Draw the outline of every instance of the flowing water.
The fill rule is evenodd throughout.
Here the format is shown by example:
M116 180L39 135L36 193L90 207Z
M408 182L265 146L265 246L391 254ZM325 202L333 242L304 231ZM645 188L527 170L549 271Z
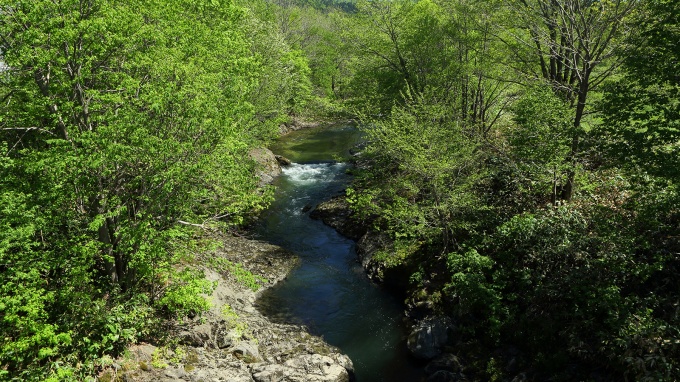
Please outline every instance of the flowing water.
M281 139L271 150L290 159L295 163L285 168L276 182L277 190L276 200L263 218L258 230L259 238L281 246L294 252L301 258L301 265L292 272L287 279L268 290L258 300L258 308L275 321L307 325L312 333L322 336L329 343L338 347L353 360L357 382L420 381L422 372L407 355L405 343L405 328L402 322L403 307L399 299L370 281L357 261L354 242L342 236L321 222L309 218L305 208L342 193L349 180L348 164L341 162L349 157L349 151L360 139L358 131L351 126L336 125L292 133Z

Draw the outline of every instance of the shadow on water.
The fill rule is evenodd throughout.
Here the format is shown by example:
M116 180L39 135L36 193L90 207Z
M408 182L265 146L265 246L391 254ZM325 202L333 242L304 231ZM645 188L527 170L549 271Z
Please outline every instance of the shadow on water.
M285 281L264 292L258 300L258 309L275 321L307 325L312 333L322 336L329 343L338 347L353 360L358 382L391 381L418 381L422 379L423 372L408 356L405 344L405 329L402 321L403 307L398 298L372 283L356 260L355 243L318 221L312 220L303 210L335 195L342 193L349 180L347 163L328 162L348 158L350 149L361 139L358 133L352 126L332 126L332 127L296 132L277 142L271 150L296 162L283 170L283 175L276 180L277 198L269 210L265 213L257 230L260 238L293 251L301 257L301 265L293 271Z

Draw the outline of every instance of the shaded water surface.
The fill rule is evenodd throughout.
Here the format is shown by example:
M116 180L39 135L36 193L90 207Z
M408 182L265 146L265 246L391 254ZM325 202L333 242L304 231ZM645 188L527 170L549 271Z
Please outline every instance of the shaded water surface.
M258 230L259 238L281 246L294 252L301 258L301 265L290 274L287 280L264 292L258 301L258 308L275 321L307 325L312 333L322 336L329 343L338 347L353 360L358 382L389 381L417 381L421 379L421 372L406 354L404 327L402 323L403 307L397 298L369 281L356 259L355 243L320 222L310 219L305 209L342 192L350 177L346 173L348 165L339 161L348 159L349 151L360 139L359 133L351 126L338 125L292 133L277 142L272 148L275 153L286 156L294 162L276 181L277 191L276 201L264 216Z

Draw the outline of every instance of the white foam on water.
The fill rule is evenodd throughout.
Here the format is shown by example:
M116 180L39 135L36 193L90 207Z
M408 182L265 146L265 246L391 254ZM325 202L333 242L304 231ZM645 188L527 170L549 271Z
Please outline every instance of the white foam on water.
M308 164L302 164L294 163L283 168L283 174L289 178L294 184L309 184L332 181L338 173L344 172L348 164L342 163L330 163Z

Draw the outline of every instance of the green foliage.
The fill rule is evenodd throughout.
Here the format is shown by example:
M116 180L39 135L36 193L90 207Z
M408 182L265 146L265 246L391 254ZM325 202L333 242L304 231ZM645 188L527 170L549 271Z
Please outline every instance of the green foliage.
M421 243L408 238L409 237L404 237L396 231L395 234L398 238L389 247L379 251L374 255L374 260L379 262L387 268L394 268L403 265L411 260L410 257L420 249ZM416 275L416 280L418 279Z
M451 253L447 255L447 265L451 280L445 285L444 290L456 303L453 308L455 316L468 318L472 315L475 320L482 321L475 326L483 327L489 331L485 334L491 337L498 336L507 308L501 304L502 296L497 289L497 286L490 282L488 276L494 265L494 261L489 257L481 255L473 248L462 253Z
M545 166L562 159L567 154L569 140L571 125L569 108L555 96L551 89L545 85L540 85L527 91L513 106L514 119L517 124L516 129L508 133L508 139L512 147L512 151L519 159L529 163Z
M584 380L594 368L612 379L669 380L679 379L680 339L677 298L679 263L678 123L680 116L678 78L678 3L670 0L644 2L614 1L571 7L548 1L226 1L93 1L1 0L2 71L0 79L0 301L0 380L84 380L132 341L149 337L160 312L171 316L196 315L209 306L203 296L215 287L191 269L195 226L231 229L266 207L272 190L259 191L248 151L275 136L279 124L292 116L337 112L348 105L360 110L367 141L355 186L346 192L355 214L389 239L374 259L387 269L409 271L415 299L426 299L454 318L467 344L471 338L489 348L478 372L482 379L506 379L503 356L494 351L500 343L519 347L518 363L537 380ZM254 290L264 281L231 262L219 259L217 266ZM236 314L227 306L222 313L240 331ZM589 101L601 97L596 115ZM600 94L597 86L616 73Z
M240 319L238 315L229 304L224 304L221 309L221 313L223 317L226 321L229 329L234 330L236 334L239 338L245 334L248 329L246 322Z
M533 198L541 200L549 196L553 204L558 199L558 192L566 181L566 172L571 166L564 160L569 154L573 127L571 121L571 112L569 107L553 93L552 89L546 85L539 85L530 89L514 104L512 109L516 126L506 133L515 169L515 180L521 188L520 192L530 194Z
M488 136L503 114L508 103L505 98L513 86L511 82L504 79L509 72L499 69L506 58L501 55L500 41L493 38L496 13L491 8L490 2L472 1L362 1L358 3L359 13L345 29L344 38L357 57L347 64L354 76L348 85L351 105L368 114L380 113L388 114L394 103L403 103L402 92L425 93L431 89L437 89L437 97L441 103L447 103L450 109L449 117L458 120L462 128L481 136Z
M166 282L169 283L162 296L157 303L160 307L168 310L169 314L180 317L187 316L192 316L209 309L210 304L204 296L212 293L216 285L206 280L200 271L191 268L187 268L175 274Z
M497 348L511 346L521 350L513 360L535 380L578 380L591 378L593 369L605 379L674 380L680 375L676 275L678 271L678 126L678 4L672 1L637 2L617 1L576 6L539 0L518 2L434 1L367 1L358 3L358 14L347 19L343 37L352 51L348 100L370 118L363 117L367 145L360 158L357 179L346 195L356 216L389 239L373 258L390 278L411 272L409 301L452 315L465 343L483 359L469 373L479 380L516 378L501 366L508 362ZM591 105L593 99L600 101L596 112ZM403 272L386 272L395 266Z
M40 1L0 1L3 69L0 78L0 273L0 380L81 380L131 342L154 335L151 329L160 312L174 316L199 314L209 306L202 296L214 287L201 274L182 265L190 260L186 246L194 226L232 228L267 206L272 190L260 191L249 151L274 136L283 117L303 110L311 92L307 60L282 40L271 24L230 1L210 2L140 0L125 3L110 1ZM241 276L255 287L246 272Z
M624 66L625 72L624 76L609 83L605 90L605 96L599 105L603 112L604 121L599 132L601 143L617 166L631 167L647 173L672 179L678 179L680 172L678 141L680 140L680 86L676 74L680 68L679 61L680 51L676 42L680 36L678 29L680 22L680 6L675 1L656 1L648 3L633 22L638 24L641 30L639 34L632 37L628 43L629 54Z
M541 209L535 214L518 215L499 227L497 233L488 239L486 252L497 262L492 274L487 273L493 280L493 285L501 288L502 303L511 315L505 323L504 333L511 336L511 341L525 344L533 353L554 354L535 365L551 373L557 372L561 360L577 357L594 361L605 357L622 370L627 369L627 358L613 345L629 320L637 317L639 309L647 303L644 286L654 277L658 277L670 263L649 251L649 243L636 232L636 225L646 223L623 221L621 215L609 209L600 207L593 209L575 206ZM646 370L648 377L665 369L669 364L660 363ZM641 343L633 344L625 352L639 353ZM552 346L555 342L564 344L563 351L556 353Z
M257 86L252 89L248 98L254 108L254 113L257 123L251 127L256 131L262 131L261 138L273 138L278 131L278 125L293 115L304 113L312 94L310 79L311 74L307 58L301 50L286 41L284 33L278 29L274 21L275 17L269 14L268 9L256 1L244 5L250 9L254 17L248 19L245 25L251 48L260 66L259 70L261 74L257 79Z
M244 268L242 264L235 263L223 257L211 257L209 260L211 266L222 272L226 272L232 275L240 283L251 289L253 291L257 291L267 280L260 276L256 275Z
M452 245L453 237L465 229L473 229L475 223L470 218L479 207L474 194L470 191L478 174L476 170L479 163L475 144L465 136L456 122L447 119L445 106L422 96L413 96L405 107L395 108L389 119L366 122L364 129L369 144L364 154L372 164L370 171L359 175L360 191L350 191L349 200L355 211L364 217L377 216L376 225L387 231L395 240L403 240L446 248Z

